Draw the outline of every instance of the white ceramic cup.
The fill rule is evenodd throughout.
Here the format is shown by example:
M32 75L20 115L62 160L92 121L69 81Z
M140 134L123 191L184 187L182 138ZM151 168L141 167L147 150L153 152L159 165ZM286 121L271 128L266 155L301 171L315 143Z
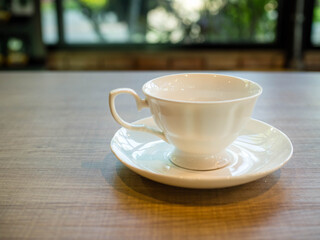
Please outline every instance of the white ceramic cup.
M174 146L173 150L168 157L175 164L181 167L194 170L208 170L220 168L224 166L228 163L228 156L225 150L238 136L239 133L250 118L258 96L262 93L262 89L257 83L241 78L216 74L200 73L183 74L169 75L153 79L144 84L142 90L146 97L145 99L141 99L134 90L126 88L112 90L109 95L109 104L111 112L114 118L119 124L128 129L147 132L155 135ZM138 110L145 107L149 107L151 111L153 118L160 130L155 129L149 126L132 124L125 121L119 116L115 108L115 96L124 93L128 93L134 96L136 101Z

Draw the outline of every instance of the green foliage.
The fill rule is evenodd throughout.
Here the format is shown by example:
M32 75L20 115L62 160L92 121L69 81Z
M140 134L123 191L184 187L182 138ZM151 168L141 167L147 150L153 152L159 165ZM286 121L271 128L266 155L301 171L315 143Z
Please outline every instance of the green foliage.
M47 12L45 11L50 11L54 10L54 8L52 2L48 1L41 1L41 11Z
M246 41L259 40L259 36L263 35L266 33L275 31L275 21L274 21L268 17L268 11L273 11L277 6L277 2L272 0L239 0L237 1L233 1L226 5L226 7L222 10L220 14L221 16L227 24L227 31L224 31L224 35L228 38L237 41Z
M93 10L97 10L102 8L106 6L108 4L108 0L80 0L81 3L89 8Z
M316 5L314 9L313 20L313 22L320 22L320 4L318 5Z
M65 0L64 2L63 0L63 5L65 9L79 9L79 6L75 0Z
M144 36L139 41L144 37L146 42L161 43L190 43L213 42L220 42L224 43L231 42L273 42L276 36L278 0L197 0L200 6L190 0L150 0L142 0L134 2L139 6L131 4L131 0L65 0L64 3L65 8L74 8L81 9L82 13L88 17L96 33L103 41L103 35L100 29L100 25L104 15L108 12L116 13L119 21L127 23L129 29L131 41L133 35ZM320 21L320 6L315 11L315 17L316 21ZM152 12L159 17L151 17L153 23L148 22ZM165 13L160 13L164 9Z

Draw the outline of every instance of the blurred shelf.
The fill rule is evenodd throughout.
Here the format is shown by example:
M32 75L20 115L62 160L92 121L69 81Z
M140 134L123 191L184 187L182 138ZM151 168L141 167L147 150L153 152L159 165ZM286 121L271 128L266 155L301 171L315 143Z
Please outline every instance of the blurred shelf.
M16 1L9 2L6 4L2 4L3 9L0 12L0 52L1 56L0 70L5 70L34 68L32 63L40 61L44 67L45 52L45 48L42 41L40 17L40 1L28 0L20 3Z

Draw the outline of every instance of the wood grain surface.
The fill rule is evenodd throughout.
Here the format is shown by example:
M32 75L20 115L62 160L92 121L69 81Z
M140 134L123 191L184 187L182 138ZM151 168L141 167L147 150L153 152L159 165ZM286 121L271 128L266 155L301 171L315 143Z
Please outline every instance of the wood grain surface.
M216 190L195 190L172 187L151 181L134 173L121 164L110 151L109 142L119 126L112 118L108 108L108 92L114 88L123 87L133 88L141 95L141 86L145 81L171 72L37 72L5 73L1 72L0 77L0 239L320 239L320 73L299 73L229 72L228 74L244 77L255 81L263 86L264 91L257 104L253 116L278 128L287 134L293 142L294 152L292 159L281 169L266 177L251 183L236 187ZM128 96L120 96L117 100L117 107L126 120L133 121L149 115L148 111L137 112L133 98Z

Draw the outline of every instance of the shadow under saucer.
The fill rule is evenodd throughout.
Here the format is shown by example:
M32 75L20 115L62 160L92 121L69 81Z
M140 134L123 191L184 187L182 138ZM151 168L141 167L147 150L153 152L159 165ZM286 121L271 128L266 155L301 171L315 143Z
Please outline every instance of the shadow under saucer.
M203 231L207 231L211 234L225 233L225 229L232 229L232 232L236 234L240 232L251 235L252 233L243 230L253 226L257 229L270 223L270 221L278 221L278 217L282 214L281 207L286 202L290 200L290 191L282 185L280 179L282 170L278 170L271 174L256 181L241 185L227 188L217 189L192 189L176 187L171 186L152 181L137 174L129 169L116 159L112 153L108 153L102 161L96 162L83 162L81 167L94 169L100 172L108 187L104 189L108 195L104 207L109 209L110 203L110 197L115 199L112 206L119 216L118 219L122 219L121 224L125 225L131 223L134 218L138 228L144 229L154 229L153 234L161 235L170 227L171 231L175 232L177 226L183 227L185 236Z
M194 206L213 205L223 205L247 200L258 196L266 192L278 182L281 174L281 169L267 176L253 182L233 187L214 189L190 189L171 186L159 183L140 176L123 165L119 162L116 166L117 177L113 185L118 191L136 197L146 196L151 201L157 201Z

